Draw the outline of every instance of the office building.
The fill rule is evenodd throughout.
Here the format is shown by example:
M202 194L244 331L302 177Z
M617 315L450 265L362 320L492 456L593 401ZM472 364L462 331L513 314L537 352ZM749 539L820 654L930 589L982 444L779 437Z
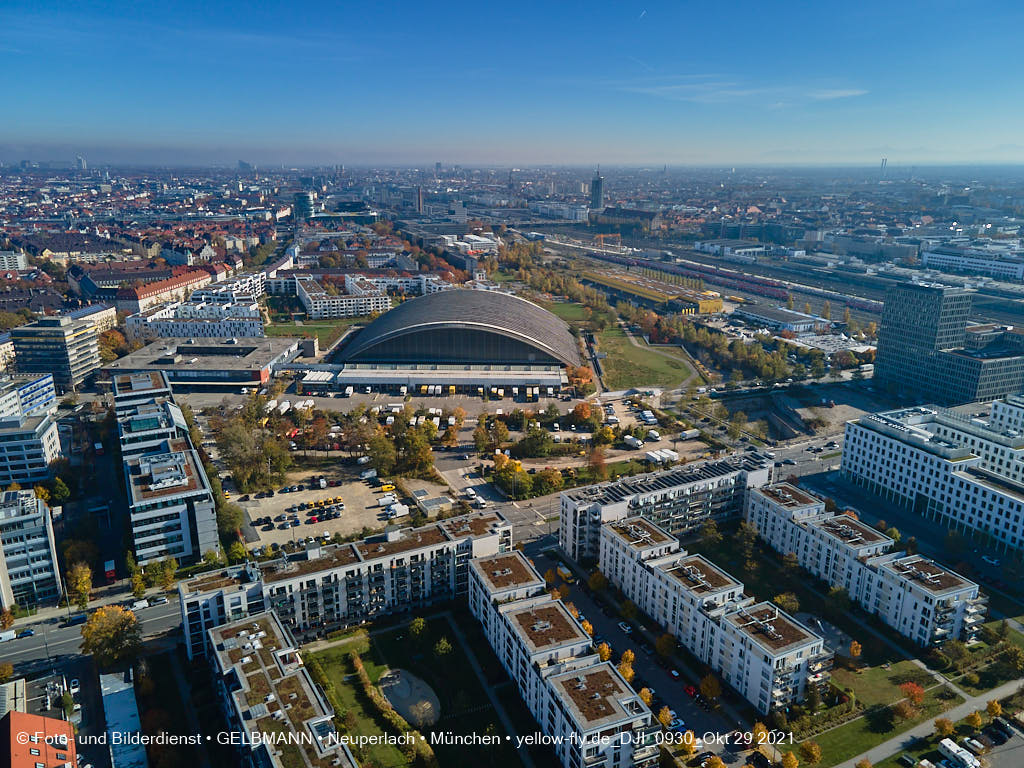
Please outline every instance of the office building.
M891 538L847 514L826 513L823 500L785 482L751 491L745 519L756 527L762 539L781 554L793 553L802 567L831 586L845 589L853 601L914 642L925 647L951 639L972 640L984 621L987 599L979 595L979 586L928 559L895 550L895 543Z
M980 419L970 419L931 405L866 415L846 423L841 469L846 478L858 485L916 513L938 526L977 538L998 550L1024 550L1024 480L1020 463L1024 455L1024 436L1013 430L1001 430ZM1006 408L1018 400L1009 399Z
M604 180L599 171L596 171L591 183L590 196L591 194L590 205L591 212L600 212L604 207L604 190L603 188Z
M158 373L114 376L114 399L135 556L140 566L172 556L180 563L196 561L210 551L218 551L219 545L214 500L208 479L192 443L184 416L169 394L170 388L166 377Z
M998 252L952 246L940 246L921 251L921 265L927 269L934 269L949 272L960 272L972 275L986 275L1000 280L1017 281L1024 281L1024 261L1020 253Z
M210 663L214 673L220 703L233 737L230 741L243 768L358 768L358 763L334 725L335 713L324 693L313 681L288 630L273 612L261 613L209 630ZM277 742L253 737L263 734L279 734L287 738Z
M30 487L33 483L47 480L51 477L50 463L61 456L61 447L56 423L53 418L57 405L53 377L47 374L34 376L16 376L0 383L0 485L7 486L13 483Z
M689 555L673 536L643 517L633 516L600 526L599 568L618 589L699 660L708 665L762 714L803 700L809 686L825 687L832 661L832 653L825 648L823 639L770 602L756 603L754 598L744 594L744 585L700 555Z
M367 621L389 613L409 611L467 594L468 562L472 558L511 550L511 525L495 512L479 512L436 522L417 528L389 528L385 533L353 543L309 546L303 551L269 561L230 568L218 574L206 574L179 584L183 627L190 656L204 654L203 634L219 621L236 619L255 611L274 610L289 629L305 634L321 633Z
M695 532L707 519L719 522L742 515L747 489L771 483L772 461L757 454L750 453L728 459L695 463L659 472L625 478L612 482L572 489L561 493L559 542L566 554L576 561L598 558L599 536L602 525L631 516L642 516L676 536Z
M313 192L299 192L295 194L293 204L294 218L298 221L305 221L312 217L315 203Z
M972 308L972 291L931 283L904 283L891 287L887 292L879 333L874 373L875 382L893 392L914 393L922 399L948 405L983 400L991 400L1021 392L1024 387L1024 343L1019 334L1002 332L983 336L972 334L970 344L967 324Z
M472 614L480 621L487 638L542 732L549 737L563 767L594 766L605 768L650 768L658 764L659 752L655 739L658 729L648 708L610 662L601 662L590 637L561 601L544 592L544 581L521 553L512 552L472 560L470 564L469 606Z
M11 490L0 493L0 610L6 610L16 604L24 608L57 603L63 592L58 566L50 509L46 502L36 497L32 490Z
M8 768L74 768L78 763L74 726L65 720L14 710L10 710L0 721L0 764Z
M25 374L52 374L58 393L73 391L84 383L100 366L97 331L94 323L88 319L74 319L67 317L44 317L32 323L14 328L11 332L18 372Z

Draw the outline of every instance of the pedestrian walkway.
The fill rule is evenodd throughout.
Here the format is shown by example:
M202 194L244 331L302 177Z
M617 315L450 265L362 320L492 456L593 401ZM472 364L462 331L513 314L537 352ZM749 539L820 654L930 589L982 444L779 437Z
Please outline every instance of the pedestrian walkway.
M76 604L63 602L58 605L40 607L32 614L15 620L14 629L18 630L42 623L54 623L64 620L83 611ZM114 584L96 588L91 591L91 598L86 609L90 611L100 607L125 603L136 599L128 588L120 584ZM160 595L168 595L168 591L158 587L146 589L144 599L156 597Z
M866 757L874 764L902 750L910 747L916 739L927 737L934 733L934 721L926 721L834 767L836 768L854 768L857 762ZM984 710L988 700L1003 698L1017 691L1021 684L1021 680L1015 680L1006 683L982 695L971 697L961 704L945 712L941 716L955 722L978 710Z

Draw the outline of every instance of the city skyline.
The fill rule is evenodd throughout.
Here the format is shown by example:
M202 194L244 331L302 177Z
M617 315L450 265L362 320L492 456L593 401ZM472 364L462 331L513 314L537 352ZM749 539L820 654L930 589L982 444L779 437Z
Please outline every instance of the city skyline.
M48 4L12 3L0 13L7 34L2 45L11 102L19 105L0 130L0 160L86 156L94 163L223 164L245 157L255 163L303 165L322 163L421 165L437 160L465 164L875 165L885 156L891 164L998 164L1024 162L1024 147L1014 135L1024 108L1011 98L1013 66L992 66L1000 51L1013 51L1022 10L1007 3L988 3L991 12L962 15L958 3L885 5L871 2L854 7L826 4L812 8L743 6L729 16L717 9L653 3L583 9L522 6L516 15L457 3L428 8L393 2L358 15L314 3L299 18L283 7L145 7L84 3L71 12Z

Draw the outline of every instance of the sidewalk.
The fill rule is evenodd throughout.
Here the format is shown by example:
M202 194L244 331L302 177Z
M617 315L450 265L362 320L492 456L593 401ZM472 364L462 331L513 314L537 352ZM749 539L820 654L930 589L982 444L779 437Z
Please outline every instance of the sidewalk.
M857 762L866 757L874 764L910 746L914 740L934 734L934 721L925 721L889 740L834 767L835 768L854 768ZM968 698L964 703L939 715L955 722L978 710L984 710L987 702L992 699L1000 699L1015 692L1021 685L1021 680L1015 680L1006 683L982 695Z
M57 623L83 611L73 602L69 607L64 598L60 604L55 606L46 606L38 608L34 614L15 620L14 629L19 630L43 623ZM118 582L112 585L104 585L91 590L91 598L86 609L88 612L100 607L129 602L135 599L127 583ZM172 593L159 587L148 588L144 599L155 597L162 594L173 600Z

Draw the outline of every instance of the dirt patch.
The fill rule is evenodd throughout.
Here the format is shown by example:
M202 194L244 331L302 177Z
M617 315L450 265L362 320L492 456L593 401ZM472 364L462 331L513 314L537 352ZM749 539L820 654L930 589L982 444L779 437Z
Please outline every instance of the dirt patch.
M422 679L403 669L395 669L387 672L381 676L378 683L382 692L397 712L403 716L415 729L434 725L440 718L440 702L432 688Z

